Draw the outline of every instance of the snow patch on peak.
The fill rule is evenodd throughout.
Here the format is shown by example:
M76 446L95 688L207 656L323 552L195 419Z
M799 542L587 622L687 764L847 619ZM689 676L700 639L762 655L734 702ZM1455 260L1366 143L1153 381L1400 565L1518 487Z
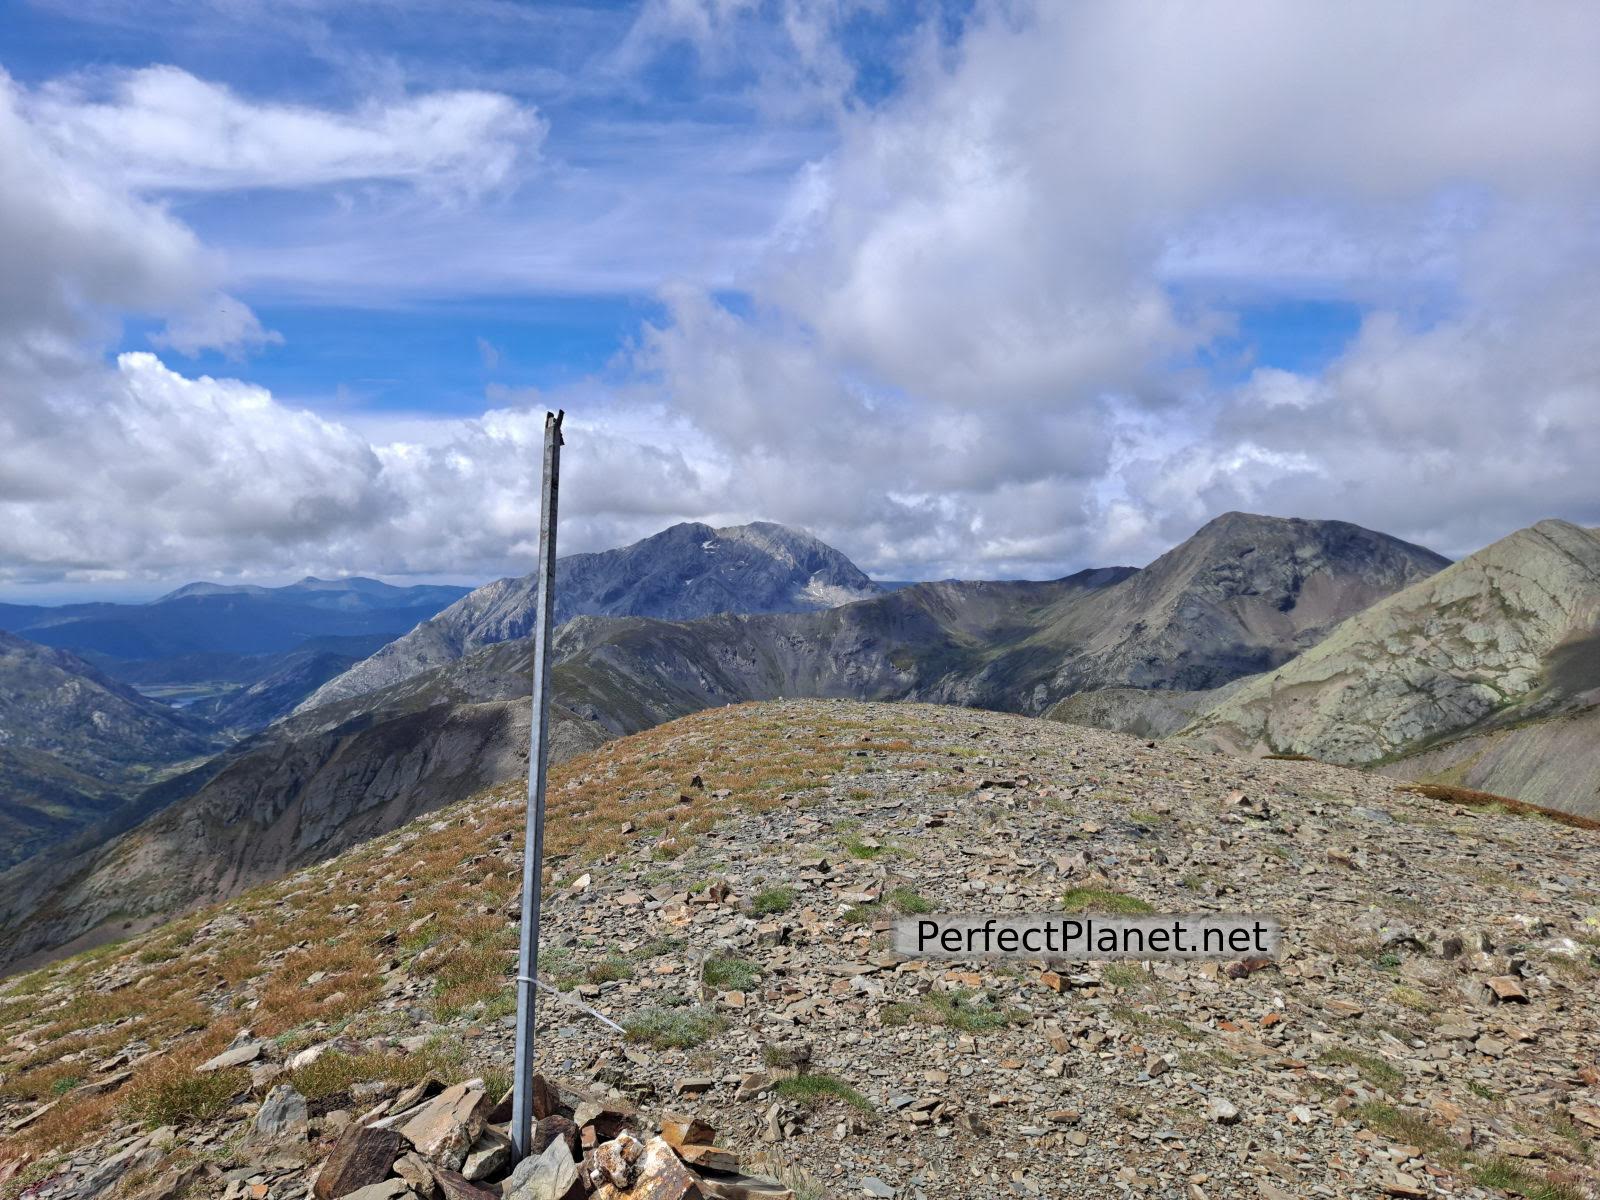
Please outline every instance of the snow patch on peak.
M814 577L799 591L799 596L807 602L828 608L835 607L871 597L877 594L874 590L858 589L828 582Z

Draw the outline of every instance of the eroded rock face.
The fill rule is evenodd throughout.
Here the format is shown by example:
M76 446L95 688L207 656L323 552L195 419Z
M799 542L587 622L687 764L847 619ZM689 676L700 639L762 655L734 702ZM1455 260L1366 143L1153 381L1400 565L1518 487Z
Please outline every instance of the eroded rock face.
M1600 702L1571 712L1557 712L1544 719L1476 727L1442 742L1430 743L1376 769L1394 778L1442 783L1511 798L1593 819L1600 819L1600 773L1595 756L1600 745Z
M1183 729L1200 715L1216 706L1243 686L1245 681L1241 680L1218 688L1199 691L1182 691L1165 689L1107 688L1077 693L1055 704L1044 715L1048 719L1150 738L1166 737Z
M1347 620L1321 642L1281 668L1257 678L1183 732L1235 750L1304 754L1333 763L1364 764L1392 758L1427 742L1497 722L1549 714L1577 698L1575 692L1550 680L1553 657L1568 640L1593 637L1600 619L1600 534L1552 519L1522 530Z

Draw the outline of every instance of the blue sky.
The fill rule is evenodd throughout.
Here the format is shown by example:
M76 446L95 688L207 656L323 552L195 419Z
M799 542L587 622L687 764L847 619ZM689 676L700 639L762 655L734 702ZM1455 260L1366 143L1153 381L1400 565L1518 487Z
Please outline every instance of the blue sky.
M752 229L771 224L786 184L808 159L826 153L835 141L825 107L775 113L760 97L760 55L745 49L704 57L690 38L665 39L625 72L614 63L641 16L637 3L468 5L459 20L450 6L317 6L305 20L263 21L261 6L172 7L189 18L163 23L135 5L31 3L21 7L4 65L17 81L38 85L69 75L171 65L259 100L337 106L359 102L363 81L391 72L415 87L490 87L536 109L550 122L542 153L567 172L599 172L610 186L574 189L578 202L615 199L607 193L693 145L693 128L713 129L732 143L758 146L767 135L783 144L745 178ZM276 279L237 289L267 327L283 337L252 356L247 377L287 399L348 409L454 415L482 410L486 386L556 389L603 371L648 321L663 319L656 289L669 277L694 274L696 263L677 259L668 273L642 253L584 280L560 269L492 282L466 277L433 280L400 297L364 287L360 279L303 281ZM1347 300L1255 299L1240 308L1239 335L1201 360L1228 379L1242 362L1298 370L1321 367L1351 339L1362 307ZM971 5L894 5L856 12L833 33L853 75L837 102L869 108L891 100L901 82L896 46L932 23L942 38L957 42ZM211 245L266 254L307 233L325 216L329 197L252 189L179 200L176 211ZM109 352L148 349L161 320L133 318ZM739 304L738 268L713 253L709 283L726 287L725 303ZM203 350L181 365L214 375L237 371L236 356ZM778 56L787 52L778 33L753 21L750 33ZM644 150L642 160L626 161L607 143L619 135ZM683 236L682 226L658 231L666 239ZM692 231L710 240L726 230Z
M703 129L754 160L739 179L752 193L740 203L756 231L767 223L784 182L829 140L823 114L806 109L771 122L751 104L754 67L741 56L706 64L687 40L665 39L625 72L614 62L640 15L636 3L319 6L265 20L266 6L165 6L178 20L152 19L164 6L34 3L21 6L2 63L18 82L42 86L60 77L171 65L256 100L339 107L359 103L371 80L390 73L407 88L488 87L538 111L551 129L541 149L577 206L616 204L631 178L683 156ZM439 272L398 296L359 278L271 278L237 290L281 340L253 355L248 375L286 397L414 413L482 411L486 383L548 389L603 370L647 318L658 317L662 265L630 245L587 275L567 262L494 280ZM257 188L175 199L175 210L209 245L270 258L287 244L322 237L335 200L328 195ZM862 67L851 99L881 96L894 85L891 65L877 57L885 43L913 27L916 10L879 21L866 13L842 28L840 42ZM108 352L146 349L161 320L134 318ZM708 262L672 255L675 274L707 267L723 283L729 266L713 250ZM229 354L208 350L189 357L195 370L219 374L235 369ZM571 234L569 209L546 229L531 221L515 228L530 239ZM709 243L733 231L694 230ZM658 235L676 240L686 231L662 229ZM618 151L618 140L636 149L636 158ZM780 146L761 146L768 130Z
M1459 554L1546 514L1600 522L1585 460L1599 443L1595 345L1578 331L1596 275L1600 19L1586 4L1552 3L1528 18L1424 0L1401 19L1384 3L1290 17L1277 5L1071 4L862 0L640 0L630 3L26 0L10 9L0 78L0 351L0 435L17 448L0 468L0 597L147 594L196 576L281 580L309 573L473 580L527 569L532 504L524 468L545 405L572 412L568 549L602 549L680 520L778 519L814 530L884 577L1049 576L1104 562L1144 562L1226 508L1356 520Z

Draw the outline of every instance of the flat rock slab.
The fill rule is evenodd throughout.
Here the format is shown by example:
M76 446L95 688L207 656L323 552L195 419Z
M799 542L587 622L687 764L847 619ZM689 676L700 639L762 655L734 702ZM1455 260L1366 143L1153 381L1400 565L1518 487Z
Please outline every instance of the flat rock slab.
M303 1137L307 1130L309 1117L307 1103L304 1097L289 1084L278 1084L269 1091L256 1115L252 1133L259 1140L279 1140L297 1136Z
M261 1041L252 1041L224 1050L195 1069L201 1073L210 1073L218 1070L246 1065L259 1058L266 1043Z
M571 1150L563 1137L555 1137L538 1156L530 1156L519 1163L505 1187L506 1200L561 1200L578 1184L578 1169Z
M500 1195L498 1191L469 1180L459 1173L447 1169L437 1168L432 1172L445 1200L500 1200Z
M700 1188L707 1200L795 1200L795 1194L792 1189L775 1180L764 1177L744 1175L739 1173L702 1170L698 1172Z
M401 1200L405 1197L415 1197L409 1185L404 1179L390 1178L361 1188L347 1194L347 1200Z
M459 1084L446 1089L426 1104L399 1128L399 1133L429 1161L451 1170L460 1170L471 1148L482 1132L487 1099L482 1087Z
M1528 998L1519 980L1513 975L1490 977L1485 983L1497 1001L1503 1003L1528 1003Z

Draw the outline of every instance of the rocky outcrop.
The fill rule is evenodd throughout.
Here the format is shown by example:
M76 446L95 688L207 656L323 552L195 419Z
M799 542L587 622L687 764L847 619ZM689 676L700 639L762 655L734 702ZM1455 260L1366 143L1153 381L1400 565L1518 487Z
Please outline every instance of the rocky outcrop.
M625 548L563 557L557 562L555 619L558 625L578 615L639 616L683 620L719 613L809 612L877 594L881 589L842 554L805 533L767 522L717 529L698 523L679 524ZM528 636L533 628L536 580L532 575L490 583L474 592L319 689L299 706L300 712L387 687L491 645Z
M1583 707L1600 681L1592 646L1600 616L1600 532L1549 519L1515 533L1353 617L1291 663L1256 680L1196 722L1184 733L1238 751L1295 753L1343 764L1375 764L1471 731L1485 732Z

